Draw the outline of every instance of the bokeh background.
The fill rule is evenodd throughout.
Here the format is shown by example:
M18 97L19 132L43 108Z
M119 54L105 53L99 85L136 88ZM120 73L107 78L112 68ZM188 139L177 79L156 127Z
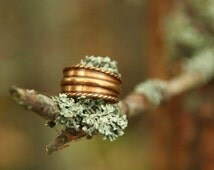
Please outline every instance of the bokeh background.
M124 136L113 142L104 141L98 136L90 140L82 140L70 143L70 147L49 156L45 154L44 146L57 135L57 131L44 126L44 121L36 115L20 107L13 102L9 94L9 88L13 85L36 90L48 94L55 95L60 92L60 81L62 77L62 70L65 66L78 63L85 55L108 56L118 61L120 71L123 77L123 90L121 98L128 94L138 82L154 77L167 79L177 74L178 70L177 61L172 63L173 59L168 56L168 45L166 41L165 21L176 6L172 0L163 0L159 1L151 0L95 0L91 1L83 0L42 0L0 0L0 135L0 170L36 170L41 169L68 170L174 170L199 169L208 165L204 170L213 170L214 150L213 142L214 136L213 120L209 116L213 112L212 101L213 84L199 91L198 89L175 99L150 113L131 119ZM193 115L203 115L199 113L205 113L205 127L202 120ZM208 155L208 157L203 157L199 155ZM196 99L192 103L192 97ZM199 101L205 101L199 105Z

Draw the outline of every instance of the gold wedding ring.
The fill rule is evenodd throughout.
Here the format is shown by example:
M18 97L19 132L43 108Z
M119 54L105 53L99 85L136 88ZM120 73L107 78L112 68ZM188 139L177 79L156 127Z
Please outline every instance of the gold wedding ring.
M63 70L63 74L64 76L61 82L61 84L62 92L65 93L70 96L83 96L95 98L99 98L109 102L114 103L118 102L121 89L121 83L122 85L121 77L120 77L113 73L98 68L81 65L74 65L76 66L71 66L67 67Z

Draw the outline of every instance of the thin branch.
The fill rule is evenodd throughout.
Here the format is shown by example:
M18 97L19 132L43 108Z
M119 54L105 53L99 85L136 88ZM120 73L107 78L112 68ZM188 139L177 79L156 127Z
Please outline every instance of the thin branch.
M51 143L46 146L46 153L49 155L56 151L58 151L68 146L69 146L68 143L74 140L76 140L85 136L85 133L81 131L77 132L79 133L73 134L71 130L72 129L67 129L64 131L54 139Z
M28 90L19 88L14 86L10 90L10 92L17 104L21 105L26 108L33 111L34 112L43 118L47 120L54 120L56 116L56 114L60 112L59 111L58 107L54 104L53 100L49 97L39 93L33 90ZM193 73L185 73L181 75L169 81L168 80L166 91L165 89L164 95L160 103L169 99L177 95L184 93L184 92L196 87L203 83L203 81L202 77ZM153 109L154 107L145 95L140 93L133 92L127 96L122 100L119 103L120 108L122 113L124 113L131 117L143 112Z
M175 96L202 85L214 77L214 61L213 52L208 50L204 50L196 57L191 60L185 64L184 72L177 77L171 80L167 81L160 80L154 79L140 84L137 90L136 89L129 95L119 102L119 106L122 113L127 114L128 117L131 117L149 110L153 109L158 106L165 101L166 101ZM48 120L51 127L51 122L53 122L59 113L59 108L50 97L39 93L33 90L19 89L21 88L13 87L9 90L12 96L16 103L28 109L33 111L40 116L46 120ZM49 154L61 149L69 142L76 139L86 136L87 135L80 131L75 134L69 129L65 129L60 135L55 138L46 148L46 152Z
M49 97L39 93L32 90L21 89L16 87L11 87L10 92L17 104L21 105L28 109L33 111L37 114L43 118L47 120L54 120L56 116L59 112L58 107L54 104L53 100ZM191 73L187 73L179 76L169 81L168 82L164 92L163 98L161 99L160 104L164 101L168 100L168 99L180 94L193 88L203 83L202 77ZM119 106L122 112L126 114L129 118L144 112L154 109L153 105L144 94L133 92L119 102ZM63 148L67 146L68 143L74 140L84 137L86 135L83 133L79 133L74 135L69 129L64 130L61 134L54 139L46 148L46 154L50 154Z
M166 82L166 87L164 91L162 92L163 94L161 99L159 103L163 103L163 102L168 100L173 97L183 93L194 88L195 88L200 85L203 84L203 79L199 74L191 73L184 73L173 79ZM152 103L145 94L133 92L127 96L122 100L118 103L123 113L127 114L129 118L130 117L140 114L147 111L152 110L154 109L154 105ZM157 104L156 107L158 106Z

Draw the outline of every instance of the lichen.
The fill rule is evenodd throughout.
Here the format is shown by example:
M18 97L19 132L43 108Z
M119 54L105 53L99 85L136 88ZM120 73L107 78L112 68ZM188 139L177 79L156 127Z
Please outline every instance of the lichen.
M122 114L119 108L118 104L111 104L101 99L97 99L84 96L76 97L67 96L66 94L60 94L57 96L53 97L54 102L58 107L60 112L55 120L56 125L57 125L62 129L71 129L75 131L75 132L82 131L88 136L92 136L98 134L102 134L104 139L108 139L111 141L115 140L119 136L124 134L124 130L127 126L128 122L125 114ZM81 60L80 64L83 65L99 68L110 72L120 76L118 70L116 61L111 61L110 57L104 57L86 56L86 58Z
M168 43L174 51L174 48L178 47L177 46L177 45L181 45L185 47L187 47L191 49L197 49L207 45L205 44L210 41L210 40L209 36L205 33L204 32L202 33L196 28L189 17L184 11L184 8L183 10L181 6L180 8L174 11L172 15L168 18L166 26L168 26L166 28L167 36L166 36L169 43Z
M97 56L98 57L92 56L86 56L84 60L83 58L80 62L80 64L93 67L100 68L107 71L111 72L119 76L121 76L119 72L118 71L117 63L116 61L112 61L109 57L105 57Z
M102 134L104 139L108 139L111 141L115 140L118 137L124 134L123 130L127 127L128 121L127 123L126 115L122 114L119 109L118 104L109 104L100 99L87 98L83 96L75 98L68 97L66 94L60 94L52 98L59 108L60 113L56 119L55 123L63 128L70 128L76 131L84 131L88 136L92 136L98 134Z
M183 65L184 70L188 72L190 72L197 73L203 77L204 81L204 82L209 81L213 76L214 78L214 50L210 48L208 48L196 53L195 55L192 59L186 60L185 61Z
M145 96L151 104L155 107L156 107L164 100L166 96L165 97L165 93L167 86L167 82L162 80L155 79L153 80L148 80L144 82L137 85L135 89L135 92L140 93L145 95Z

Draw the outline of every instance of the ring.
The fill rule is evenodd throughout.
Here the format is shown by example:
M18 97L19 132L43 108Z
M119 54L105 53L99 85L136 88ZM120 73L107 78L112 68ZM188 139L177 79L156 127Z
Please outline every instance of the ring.
M121 77L113 73L99 68L86 66L84 65L77 65L73 66L69 66L63 69L63 78L61 81L61 93L65 93L69 96L73 97L80 96L92 97L93 98L102 99L109 102L114 103L118 102L121 89L121 86L122 82Z

